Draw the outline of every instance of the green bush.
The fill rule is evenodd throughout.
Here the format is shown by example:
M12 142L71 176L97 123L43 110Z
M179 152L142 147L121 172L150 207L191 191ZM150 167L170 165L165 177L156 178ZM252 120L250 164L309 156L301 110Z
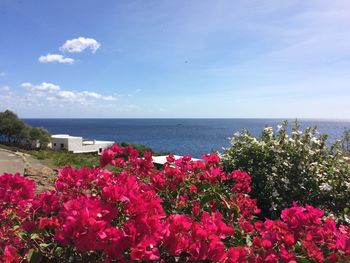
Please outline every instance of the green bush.
M30 151L29 153L35 158L41 161L45 164L51 167L57 168L61 168L65 166L70 165L76 168L87 167L91 167L94 165L99 165L99 156L94 153L72 153L64 150L60 151L48 150L41 150L37 151Z
M350 207L350 167L347 158L343 156L339 141L328 148L326 144L327 136L319 134L316 128L308 128L301 132L297 121L292 129L290 137L287 131L287 121L278 126L276 134L271 127L267 127L263 130L260 138L255 138L246 130L235 133L231 140L231 146L224 149L222 160L226 171L232 171L238 169L249 172L253 179L252 196L258 200L258 205L262 210L262 215L268 217L275 218L284 207L291 206L293 201L299 204L309 204L320 207L334 215L340 220L349 220L348 208Z
M344 154L346 155L350 155L350 129L345 128L343 134L341 141L341 146Z

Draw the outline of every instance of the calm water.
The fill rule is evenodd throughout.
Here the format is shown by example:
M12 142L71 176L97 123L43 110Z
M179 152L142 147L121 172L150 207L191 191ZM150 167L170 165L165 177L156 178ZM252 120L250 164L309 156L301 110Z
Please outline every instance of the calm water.
M118 142L127 142L147 145L157 151L169 151L179 155L190 154L195 157L200 157L201 154L210 152L212 149L219 150L229 145L228 137L231 137L233 133L246 127L253 135L258 136L262 130L266 125L275 127L283 120L277 119L25 119L24 121L33 126L46 128L50 133L54 134L63 133L77 136L81 136L88 139L112 140ZM314 120L299 120L301 127L317 126L320 132L329 134L329 141L333 141L342 137L344 127L350 128L350 120L346 121Z

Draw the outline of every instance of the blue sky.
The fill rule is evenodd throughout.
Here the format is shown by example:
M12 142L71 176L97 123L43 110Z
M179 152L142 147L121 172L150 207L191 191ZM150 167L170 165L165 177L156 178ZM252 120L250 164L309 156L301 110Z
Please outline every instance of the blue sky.
M55 1L40 0L32 1L0 0L0 110L11 109L21 117L141 117L180 117L323 118L350 118L350 0L293 0L238 1L228 0L130 1L65 0Z

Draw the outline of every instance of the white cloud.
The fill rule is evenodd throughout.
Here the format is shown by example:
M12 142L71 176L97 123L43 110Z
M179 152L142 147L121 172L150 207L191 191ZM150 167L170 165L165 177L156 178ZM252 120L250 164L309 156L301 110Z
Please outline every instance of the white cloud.
M82 92L76 91L63 91L63 90L58 92L54 98L50 98L50 100L54 100L55 99L66 102L78 103L83 104L89 104L93 102L91 101L98 100L113 101L117 100L117 98L112 96L106 96L95 92L83 91Z
M112 96L105 96L98 93L85 91L81 93L77 93L80 95L85 96L83 97L88 97L96 99L100 99L109 101L116 100L116 98Z
M4 72L0 72L0 77L2 77L6 76L6 73Z
M91 91L62 90L60 86L50 83L43 82L43 83L37 85L27 82L20 84L20 86L28 90L29 92L23 96L23 97L27 103L29 101L33 103L43 100L43 97L47 102L54 103L52 102L63 103L68 103L84 105L89 105L93 104L97 101L116 101L118 97L106 95Z
M20 86L29 90L33 92L56 92L60 90L60 86L51 83L43 82L41 84L37 85L32 84L28 82L24 82L26 83L22 83Z
M75 60L72 58L62 56L64 55L56 54L48 54L45 56L40 56L38 60L41 63L46 63L55 62L69 64L73 64Z
M83 51L88 48L94 53L100 48L101 44L94 39L93 38L89 38L79 37L79 38L68 40L60 47L60 50L63 52L75 53L79 53Z
M0 91L6 92L10 92L10 87L8 86L2 86L1 88L0 86Z

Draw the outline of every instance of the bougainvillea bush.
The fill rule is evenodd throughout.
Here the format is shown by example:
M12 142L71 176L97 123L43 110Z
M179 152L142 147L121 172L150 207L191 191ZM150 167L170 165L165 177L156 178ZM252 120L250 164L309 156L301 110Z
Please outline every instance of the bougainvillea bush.
M295 203L284 209L279 220L257 220L259 210L254 199L249 197L251 177L246 173L239 171L225 174L219 164L219 157L214 154L203 156L203 161L192 161L190 155L176 161L170 154L163 169L158 170L153 167L151 154L146 152L142 158L132 147L123 148L116 145L103 152L99 167L75 169L68 167L60 170L55 185L55 190L34 194L35 186L32 181L17 174L4 174L0 176L0 262L121 262L144 261L177 262L345 262L350 259L350 227L346 225L337 225L332 217L324 217L323 210L310 206L302 207Z
M291 135L287 133L287 121L277 127L277 132L273 131L272 127L266 127L262 132L260 138L255 138L246 130L236 133L231 139L231 146L225 149L222 158L225 170L229 172L237 169L247 171L252 177L252 189L251 196L257 199L259 208L262 209L262 215L271 218L276 218L280 216L281 211L293 201L298 201L299 204L310 204L316 206L337 217L339 221L350 222L350 164L344 155L338 142L329 147L326 142L327 136L318 133L317 128L308 128L302 131L296 122L292 128Z

